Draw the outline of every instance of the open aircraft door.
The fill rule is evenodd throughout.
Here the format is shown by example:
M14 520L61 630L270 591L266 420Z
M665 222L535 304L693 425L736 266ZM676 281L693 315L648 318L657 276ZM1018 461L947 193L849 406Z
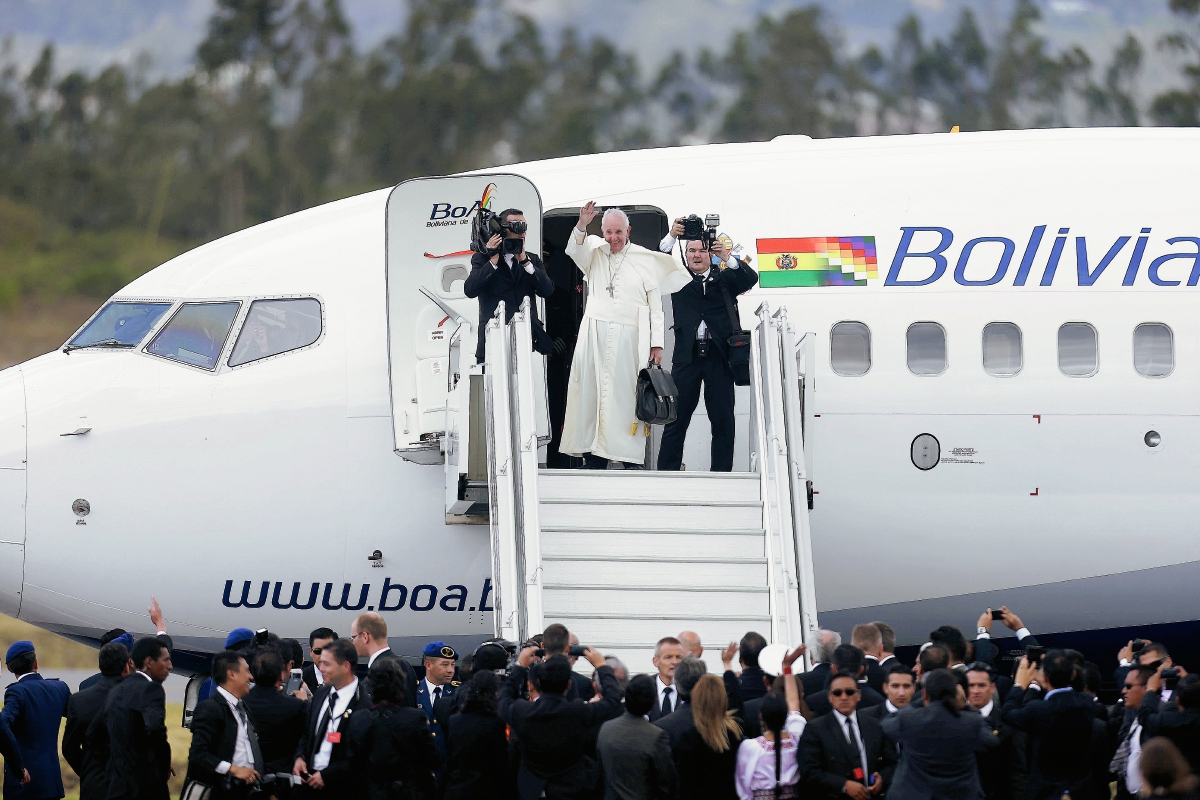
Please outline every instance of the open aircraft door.
M535 185L519 175L493 173L413 179L396 186L389 196L386 209L387 298L391 403L396 453L413 462L447 465L447 514L464 514L476 502L486 508L486 468L482 400L481 368L475 362L479 315L477 302L463 293L471 268L471 228L480 207L497 213L508 208L521 208L527 221L526 250L540 254L542 241L541 199ZM544 358L538 356L536 398L538 436L544 441L549 438ZM477 494L472 497L468 483L474 484Z

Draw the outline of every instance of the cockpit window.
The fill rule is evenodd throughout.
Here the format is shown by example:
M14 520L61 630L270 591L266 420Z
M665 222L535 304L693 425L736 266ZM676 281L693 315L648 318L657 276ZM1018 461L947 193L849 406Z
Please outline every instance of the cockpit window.
M215 367L240 306L240 302L216 302L212 303L185 303L154 338L146 349L149 353L210 370Z
M86 347L117 347L132 348L137 346L162 315L171 307L171 303L111 302L67 345L72 349Z
M307 346L318 340L322 330L322 314L320 302L313 298L260 300L253 302L234 346L228 362L230 366L236 366Z

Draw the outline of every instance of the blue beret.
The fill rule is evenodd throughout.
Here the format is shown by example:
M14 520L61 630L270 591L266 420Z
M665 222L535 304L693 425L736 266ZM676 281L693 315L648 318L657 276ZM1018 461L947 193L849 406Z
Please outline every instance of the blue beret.
M225 641L225 649L231 649L239 644L253 639L254 633L251 629L243 627L239 627L230 632Z
M7 664L17 657L25 654L34 652L35 648L32 642L27 640L22 640L13 643L8 649L6 653L5 662Z
M423 656L430 658L446 658L454 660L458 660L458 655L453 648L440 641L436 641L428 643L423 650Z
M124 645L131 653L134 645L134 638L132 634L128 632L112 640L112 643L116 643Z

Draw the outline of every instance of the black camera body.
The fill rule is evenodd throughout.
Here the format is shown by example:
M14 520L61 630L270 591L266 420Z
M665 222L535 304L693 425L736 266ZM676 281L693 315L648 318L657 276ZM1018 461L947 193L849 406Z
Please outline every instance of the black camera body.
M1129 649L1135 656L1139 653L1146 649L1146 639L1134 639L1132 644L1129 645Z
M1040 664L1045 654L1046 650L1045 646L1037 646L1031 645L1026 648L1026 655L1029 664L1034 665Z
M488 251L487 243L492 237L498 235L506 237L502 244L499 252L507 254L518 254L524 247L524 239L507 237L509 231L519 235L527 232L529 226L525 220L513 220L501 221L499 215L488 209L479 208L472 224L471 249L475 252L493 254L497 251Z
M682 220L684 228L682 234L678 237L680 241L690 241L697 240L702 242L706 250L711 248L712 244L717 240L717 229L720 224L720 216L715 214L707 214L702 220L698 215L692 214Z

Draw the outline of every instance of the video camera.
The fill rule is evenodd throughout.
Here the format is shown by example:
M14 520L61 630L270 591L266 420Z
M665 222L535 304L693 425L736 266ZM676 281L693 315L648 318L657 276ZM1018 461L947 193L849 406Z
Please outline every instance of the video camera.
M528 228L526 220L513 220L501 221L499 215L486 208L479 208L472 224L472 234L471 249L475 252L491 255L497 252L504 254L516 254L521 252L524 247L524 239L507 237L506 232L510 231L515 234L524 234ZM505 236L499 251L488 251L487 242L495 235Z
M716 214L707 214L702 221L697 215L692 214L682 220L684 230L678 238L681 241L697 240L702 242L707 251L717 239L717 229L720 224L720 217Z

